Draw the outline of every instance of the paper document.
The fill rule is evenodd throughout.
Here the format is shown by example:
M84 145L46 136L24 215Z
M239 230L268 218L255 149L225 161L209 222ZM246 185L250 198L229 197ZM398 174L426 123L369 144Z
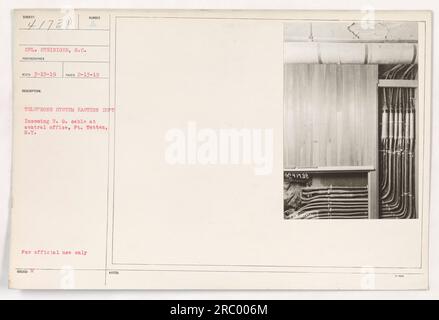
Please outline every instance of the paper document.
M13 11L13 96L14 128L12 182L10 288L27 289L424 289L428 288L428 250L431 66L431 16L429 12L244 11L59 10L20 10Z

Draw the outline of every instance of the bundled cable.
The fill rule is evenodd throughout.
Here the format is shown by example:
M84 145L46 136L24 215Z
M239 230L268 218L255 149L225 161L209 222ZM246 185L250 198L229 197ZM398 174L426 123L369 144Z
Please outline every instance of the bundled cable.
M403 219L412 218L416 218L414 171L415 121L415 105L414 103L415 93L413 88L398 88L382 88L383 103L381 117L380 162L380 200L379 205L381 218L399 218ZM386 79L416 79L416 65L396 65L384 74Z
M368 192L367 187L334 187L330 186L325 188L303 188L301 191L299 205L297 208L288 210L285 214L285 218L296 219L368 219Z

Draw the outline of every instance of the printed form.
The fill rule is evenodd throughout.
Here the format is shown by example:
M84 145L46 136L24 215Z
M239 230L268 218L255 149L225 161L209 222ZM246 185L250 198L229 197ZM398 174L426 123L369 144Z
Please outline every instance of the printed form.
M406 20L418 24L419 96L425 97L419 105L419 152L417 192L419 217L415 219L341 219L289 220L284 217L284 103L285 24L307 21L360 21L361 13L318 12L84 10L16 10L13 14L13 82L14 124L10 287L22 289L48 288L53 289L266 289L425 289L428 285L428 208L429 100L430 17L424 13L379 13L380 20ZM326 182L318 173L334 168L313 169L288 175L309 188L313 181ZM365 182L364 192L369 192L365 167L342 169L358 172L345 178L351 188ZM374 162L366 170L375 171Z

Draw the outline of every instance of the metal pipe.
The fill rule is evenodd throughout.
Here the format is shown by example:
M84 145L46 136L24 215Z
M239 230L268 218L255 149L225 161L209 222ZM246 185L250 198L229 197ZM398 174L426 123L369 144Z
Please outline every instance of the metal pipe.
M320 64L401 64L417 63L417 44L413 43L340 43L306 42L284 42L284 62L289 63Z

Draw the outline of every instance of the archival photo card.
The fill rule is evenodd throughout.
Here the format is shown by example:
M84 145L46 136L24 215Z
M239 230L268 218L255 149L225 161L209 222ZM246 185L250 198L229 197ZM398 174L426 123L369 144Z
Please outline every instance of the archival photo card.
M222 289L403 290L428 288L428 255L431 85L431 13L420 11L290 11L18 9L13 12L13 143L11 233L9 287L21 289Z

